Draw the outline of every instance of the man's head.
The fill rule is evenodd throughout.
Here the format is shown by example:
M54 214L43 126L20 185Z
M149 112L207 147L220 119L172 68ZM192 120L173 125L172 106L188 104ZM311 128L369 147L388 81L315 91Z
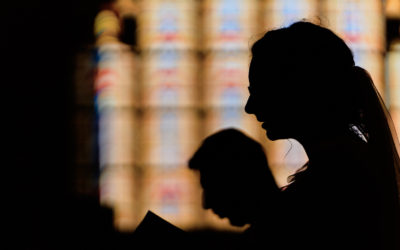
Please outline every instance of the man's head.
M200 171L200 182L203 189L203 205L205 209L211 209L221 218L227 217L230 221L232 225L242 226L253 222L255 211L268 196L279 190L269 169L267 159L262 146L257 142L236 129L225 129L214 134L206 138L200 147L189 161L189 168Z

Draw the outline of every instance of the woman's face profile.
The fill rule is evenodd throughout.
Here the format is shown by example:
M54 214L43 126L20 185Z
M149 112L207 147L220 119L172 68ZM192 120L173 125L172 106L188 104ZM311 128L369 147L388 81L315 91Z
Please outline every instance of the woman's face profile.
M291 138L295 135L296 124L299 122L296 121L295 106L291 97L290 96L287 82L289 78L287 74L291 72L285 71L284 67L280 67L271 63L264 63L261 61L253 58L250 64L249 73L249 96L244 110L249 114L254 114L259 122L262 122L262 128L266 130L268 138L272 140Z

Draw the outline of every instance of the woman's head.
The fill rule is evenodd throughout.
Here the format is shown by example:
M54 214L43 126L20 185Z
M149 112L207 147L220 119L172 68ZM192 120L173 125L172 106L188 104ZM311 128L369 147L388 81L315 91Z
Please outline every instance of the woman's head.
M249 72L249 85L250 96L245 108L247 113L255 114L258 120L262 122L269 138L273 140L289 138L302 139L321 134L321 137L341 135L344 129L348 130L353 125L360 128L365 136L365 140L369 153L365 156L367 160L375 169L376 180L380 180L379 188L385 197L382 201L382 208L388 219L385 223L391 227L400 230L398 221L400 208L400 146L389 114L367 71L355 65L352 53L348 46L336 35L332 31L314 24L305 22L297 22L288 27L267 32L264 36L255 43L252 48L252 59Z
M347 126L358 107L352 101L355 89L351 81L351 74L354 63L352 52L342 39L341 39L330 30L308 22L297 22L288 27L274 30L268 32L252 46L252 58L249 71L249 85L250 96L246 106L246 113L255 114L259 121L264 122L263 127L267 130L269 139L296 138L300 134L315 131L321 131L322 127L342 125Z
M200 147L189 161L189 168L198 170L200 174L200 182L203 189L203 206L207 209L211 209L220 217L227 217L230 221L232 225L240 226L251 223L256 210L262 204L258 202L265 200L273 202L273 194L279 191L276 185L272 174L269 169L266 156L262 146L257 142L238 130L234 129L224 129L206 138Z

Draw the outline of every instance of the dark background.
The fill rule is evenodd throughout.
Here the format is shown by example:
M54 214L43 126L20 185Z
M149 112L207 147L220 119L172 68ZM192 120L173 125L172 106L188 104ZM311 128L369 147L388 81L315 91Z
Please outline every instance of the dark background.
M1 249L59 249L72 243L67 243L73 235L90 235L89 223L79 223L90 220L105 227L109 220L97 221L96 216L108 213L96 207L96 201L82 199L73 194L72 155L73 136L71 125L73 109L72 80L74 68L73 57L81 45L93 43L93 20L103 1L96 0L46 1L2 1L1 13L2 33L1 38L2 60L2 85L3 115L2 119L3 127L3 171L2 175L3 197L3 228L6 233L3 243L8 246ZM90 207L97 208L91 211Z

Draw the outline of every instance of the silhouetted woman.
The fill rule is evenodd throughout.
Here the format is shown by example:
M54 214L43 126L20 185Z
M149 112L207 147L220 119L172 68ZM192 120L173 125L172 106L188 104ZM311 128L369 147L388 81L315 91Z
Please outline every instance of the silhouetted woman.
M398 174L399 166L398 141L389 115L367 71L355 65L351 51L344 41L328 29L306 22L297 22L288 27L270 31L252 45L252 58L249 71L250 95L245 108L246 112L255 115L271 140L294 138L302 144L310 161L294 175L290 183L282 193L284 198L285 218L287 227L283 233L289 239L282 244L285 248L332 249L400 249L399 240L399 207Z

